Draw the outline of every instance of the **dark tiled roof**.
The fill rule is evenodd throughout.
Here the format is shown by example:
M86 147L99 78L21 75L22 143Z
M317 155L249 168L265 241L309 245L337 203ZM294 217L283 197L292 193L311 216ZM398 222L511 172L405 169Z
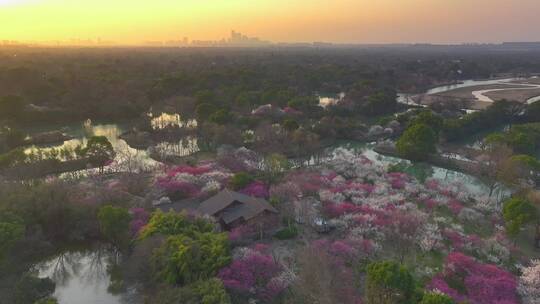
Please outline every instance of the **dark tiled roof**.
M277 213L277 210L269 204L266 200L253 197L225 189L216 195L201 203L197 210L199 212L204 214L213 215L222 212L221 218L228 224L242 217L246 220L248 220L266 211ZM237 202L240 204L233 204Z

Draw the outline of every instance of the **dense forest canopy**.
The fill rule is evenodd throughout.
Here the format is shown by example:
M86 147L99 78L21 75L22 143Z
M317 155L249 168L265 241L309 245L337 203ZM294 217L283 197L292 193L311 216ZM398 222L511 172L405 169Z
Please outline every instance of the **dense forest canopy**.
M49 115L56 119L64 117L67 112L71 118L123 118L136 117L155 104L176 96L200 97L204 96L222 106L257 105L271 103L283 105L295 97L310 96L319 93L347 92L354 89L360 82L369 80L371 86L402 92L418 93L434 85L466 79L486 78L502 73L512 73L516 74L539 71L540 67L540 53L532 51L515 57L513 52L492 51L487 53L465 48L451 51L443 48L422 49L411 47L364 48L281 48L245 49L235 48L213 49L142 48L128 49L104 49L0 48L0 89L3 95L15 95L21 97L26 105L33 104L35 110L47 111L47 115L40 115L42 119Z

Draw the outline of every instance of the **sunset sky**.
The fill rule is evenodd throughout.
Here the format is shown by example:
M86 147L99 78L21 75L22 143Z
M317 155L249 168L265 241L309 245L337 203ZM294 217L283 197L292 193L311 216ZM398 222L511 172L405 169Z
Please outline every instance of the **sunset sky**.
M99 38L125 44L133 44L151 40L178 40L185 36L191 39L220 39L229 35L229 31L234 29L250 36L256 36L276 42L313 41L373 43L429 42L434 43L524 41L540 41L539 19L540 9L540 0L335 0L0 0L0 40L39 41Z

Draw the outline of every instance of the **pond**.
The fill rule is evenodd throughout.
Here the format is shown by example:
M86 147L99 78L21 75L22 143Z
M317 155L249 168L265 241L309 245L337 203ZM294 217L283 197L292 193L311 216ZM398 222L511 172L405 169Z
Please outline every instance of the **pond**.
M363 155L375 163L386 166L403 162L411 165L410 169L418 172L425 171L426 176L438 179L450 183L457 183L461 184L466 188L468 192L473 193L479 196L484 195L488 195L490 191L488 186L478 178L467 174L421 163L413 163L399 158L382 155L374 151L375 143L367 143L369 144L354 142L342 142L332 148L341 147L352 150L359 154ZM502 189L497 195L505 195L505 193Z
M134 123L94 123L89 120L78 124L73 124L66 126L51 125L42 127L38 130L32 129L27 129L28 132L44 132L60 130L73 138L62 143L54 144L50 145L30 146L26 148L25 152L30 153L38 151L38 149L45 151L52 149L67 148L73 149L78 146L85 146L89 137L96 136L105 136L111 143L117 155L114 161L115 169L119 171L140 170L151 169L162 164L150 157L150 150L156 151L162 155L187 156L199 151L196 138L192 137L188 137L182 138L176 142L163 142L151 147L147 150L130 147L125 140L121 139L120 135L134 127ZM197 126L196 120L183 121L178 114L172 114L162 113L161 115L151 118L150 123L154 129L161 129L169 126L173 126L193 128Z
M56 283L56 288L53 296L58 299L59 304L136 304L141 302L134 288L128 288L127 292L119 293L110 293L109 288L111 281L109 271L110 267L118 257L115 253L103 247L99 246L97 247L84 250L68 250L36 265L35 269L39 277L43 278L48 277Z

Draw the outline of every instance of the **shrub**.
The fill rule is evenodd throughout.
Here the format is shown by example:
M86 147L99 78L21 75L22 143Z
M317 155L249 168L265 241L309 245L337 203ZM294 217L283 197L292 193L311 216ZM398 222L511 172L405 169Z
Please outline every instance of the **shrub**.
M230 258L229 246L226 233L199 233L197 232L193 238L183 235L169 236L164 244L153 253L152 260L153 268L157 280L166 282L170 284L187 284L195 282L198 280L210 278L216 274L218 270L230 263Z
M435 292L428 292L423 295L422 299L419 304L453 304L455 303L452 298L444 294L439 293Z
M15 304L24 304L33 303L40 300L44 299L48 297L54 292L55 288L55 283L51 279L47 278L39 278L26 274L15 284Z
M274 237L280 240L284 240L291 239L297 237L298 233L298 230L296 226L291 226L280 230L279 231L275 233Z
M23 220L17 217L4 212L0 217L0 261L3 255L13 246L13 244L24 237L25 228Z
M234 175L231 179L229 183L232 189L235 190L239 190L245 188L248 184L252 183L254 179L250 174L243 172L239 172Z
M110 205L107 205L100 208L98 214L98 218L100 226L100 230L105 237L116 246L121 247L125 246L129 240L129 228L131 217L127 209L122 208L118 207L114 207Z
M413 160L423 160L436 151L437 136L435 132L427 125L421 123L419 124L415 124L410 126L397 141L396 147L399 154L404 157Z
M202 281L198 281L192 284L180 288L178 287L161 288L152 303L161 304L175 304L179 303L188 304L230 304L231 302L229 295L225 291L223 284L219 279L214 278Z
M248 249L248 252L243 256L233 261L229 266L224 268L219 272L218 277L222 280L225 287L241 295L253 295L259 299L264 301L268 301L274 298L282 292L286 287L287 283L280 280L279 276L283 268L270 256L255 250Z
M538 214L536 208L529 202L525 199L516 197L505 202L503 208L503 216L506 223L506 228L507 232L511 235L517 235L523 226L534 221L538 218Z
M262 182L258 181L254 181L247 186L243 189L238 192L251 196L262 198L268 198L269 194L269 191L267 186Z
M189 215L185 212L180 213L172 212L164 213L159 210L154 212L147 225L143 229L140 234L140 238L144 239L155 234L170 235L186 235L192 237L199 233L213 232L215 228L214 224L208 220L204 218Z
M494 265L478 263L475 259L458 252L453 252L448 255L446 260L444 269L442 273L434 277L428 287L431 290L437 290L451 297L458 302L467 302L480 304L503 303L518 303L517 290L517 279L510 273Z
M15 149L11 151L3 154L0 154L0 169L4 169L9 167L23 163L27 160L27 155L24 153L24 149Z
M380 262L374 262L368 265L367 269L366 292L366 298L370 304L406 303L413 298L415 287L415 283L413 277L405 267L393 261L384 261Z

